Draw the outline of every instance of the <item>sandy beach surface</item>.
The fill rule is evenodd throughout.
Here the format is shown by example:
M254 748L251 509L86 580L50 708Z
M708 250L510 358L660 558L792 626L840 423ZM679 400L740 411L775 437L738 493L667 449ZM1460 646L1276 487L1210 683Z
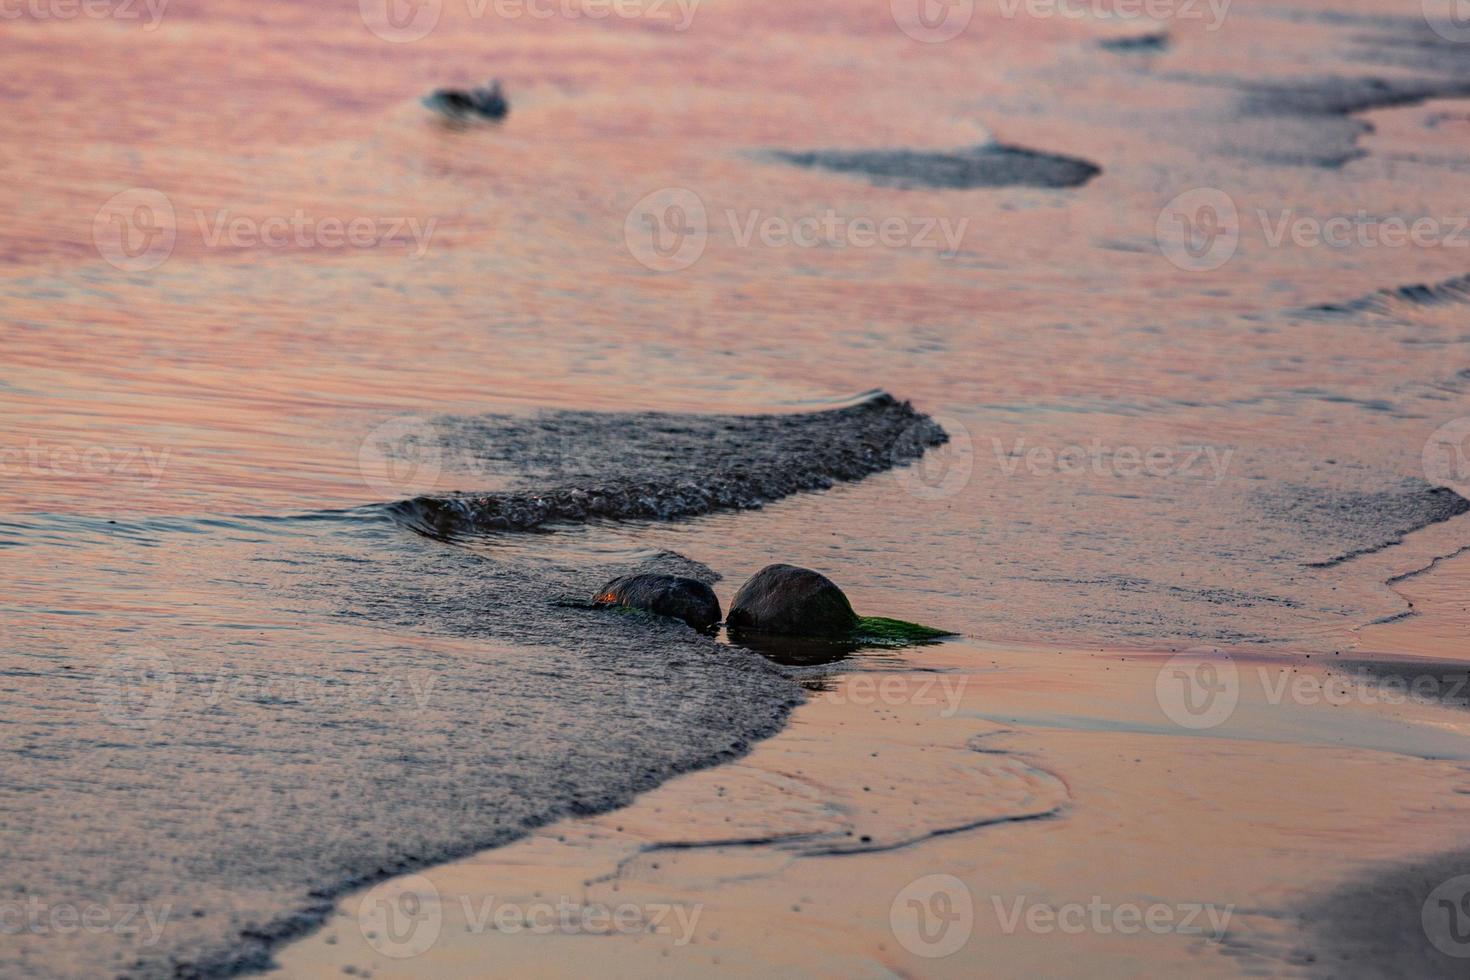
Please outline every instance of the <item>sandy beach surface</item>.
M342 900L321 931L278 955L281 977L688 976L1442 976L1462 976L1466 949L1430 893L1470 870L1463 829L1470 799L1470 663L1431 624L1463 617L1463 604L1420 600L1422 622L1363 630L1340 655L1314 658L1244 652L1023 649L954 642L864 663L821 682L787 728L736 763L678 778L607 816L559 821L512 845L384 884ZM1387 646L1425 656L1371 658L1403 680L1398 686L1344 665L1355 655ZM1465 595L1470 561L1424 575L1424 591ZM1222 687L1215 702L1194 679L1202 664L1218 669Z
M38 0L0 10L7 181L0 185L0 791L0 976L498 975L1462 975L1470 947L1465 663L1470 575L1469 38L1450 6L1373 0L919 3L857 0L576 3ZM954 631L944 643L798 665L665 621L585 608L608 580L637 570L696 577L728 604L745 579L773 561L811 566L838 581L859 611ZM496 77L511 103L501 122L444 118L424 97Z

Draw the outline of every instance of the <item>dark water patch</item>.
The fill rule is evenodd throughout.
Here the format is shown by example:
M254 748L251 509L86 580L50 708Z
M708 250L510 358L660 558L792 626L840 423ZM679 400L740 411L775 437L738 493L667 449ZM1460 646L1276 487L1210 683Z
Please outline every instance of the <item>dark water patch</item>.
M1379 489L1352 489L1341 487L1294 485L1257 497L1262 507L1276 519L1291 523L1299 537L1318 546L1320 556L1300 555L1300 563L1309 568L1328 568L1400 543L1406 534L1470 511L1470 502L1449 488L1435 487L1418 478L1405 478Z
M1390 17L1362 17L1355 22L1363 29L1351 37L1354 48L1349 55L1352 60L1390 66L1415 73L1434 72L1453 77L1465 78L1470 72L1466 65L1463 42L1441 33L1429 23L1427 8L1424 16ZM1462 25L1446 22L1441 25L1454 37L1464 34Z
M1410 699L1470 710L1470 667L1463 663L1414 659L1375 660L1334 658L1330 664L1335 671L1349 673L1373 685L1371 697L1380 704L1401 704Z
M1170 45L1170 35L1165 30L1137 35L1105 39L1098 41L1098 46L1105 50L1121 53L1157 53L1167 50Z
M1338 76L1265 82L1240 82L1244 95L1242 109L1246 125L1237 149L1273 163L1336 169L1367 154L1357 143L1373 127L1354 116L1373 110L1416 105L1432 99L1470 95L1470 77L1431 78L1351 77Z
M883 392L850 406L816 413L735 416L634 413L551 412L528 418L485 416L441 420L438 427L448 447L495 471L511 459L531 459L534 473L513 479L511 490L419 497L394 505L392 512L407 525L428 534L443 535L473 531L530 531L551 525L581 524L601 520L668 520L699 516L719 510L755 508L798 492L824 489L913 461L948 438L937 422Z
M1062 189L1082 186L1102 172L1099 166L1083 159L990 142L979 146L949 151L926 151L903 149L856 150L773 151L774 158L798 166L864 176L877 185L904 188L927 187L946 189L965 189L1022 186Z
M1380 866L1301 908L1291 917L1295 921L1293 958L1308 967L1304 975L1341 978L1422 977L1464 978L1470 946L1470 924L1465 913L1470 907L1470 877L1470 852L1456 851L1394 866ZM1241 937L1250 949L1249 937Z
M1378 398L1360 398L1319 388L1318 387L1288 389L1285 393L1289 396L1300 396L1331 404L1350 405L1366 411L1399 414L1392 402Z
M1247 85L1246 109L1257 113L1317 117L1342 117L1374 110L1419 104L1434 98L1470 94L1470 81L1432 78L1343 77L1337 76L1251 84Z

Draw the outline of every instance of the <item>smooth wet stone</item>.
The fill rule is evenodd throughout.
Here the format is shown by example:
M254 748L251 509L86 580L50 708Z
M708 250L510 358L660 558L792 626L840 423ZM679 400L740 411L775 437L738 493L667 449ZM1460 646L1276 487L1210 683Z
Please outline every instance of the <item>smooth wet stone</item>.
M819 572L784 564L774 564L761 569L743 585L734 598L727 620L730 629L794 636L844 636L851 633L860 621L842 590Z
M661 574L645 573L618 577L599 590L591 600L597 605L619 605L680 619L697 629L708 629L718 624L722 617L718 599L709 585L695 579Z

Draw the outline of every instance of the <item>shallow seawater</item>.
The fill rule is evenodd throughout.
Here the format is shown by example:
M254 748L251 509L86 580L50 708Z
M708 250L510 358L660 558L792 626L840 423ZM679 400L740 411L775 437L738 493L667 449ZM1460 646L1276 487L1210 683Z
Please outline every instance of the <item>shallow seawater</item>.
M728 757L779 726L799 686L756 656L669 625L596 616L554 603L638 566L717 574L720 599L771 560L813 565L847 587L860 614L910 619L989 641L1336 650L1355 626L1404 612L1406 604L1360 561L1424 526L1452 551L1465 487L1435 430L1470 413L1463 289L1393 291L1470 273L1454 234L1470 182L1461 131L1468 72L1454 43L1386 4L1234 4L1219 25L1181 17L1147 53L1110 51L1116 18L1005 17L984 9L951 41L916 41L881 4L708 2L682 27L652 18L505 17L450 2L425 38L395 44L367 28L358 4L169 4L160 19L22 17L0 21L13 80L0 83L7 180L0 188L0 563L8 893L59 902L172 903L162 943L18 941L4 969L63 976L170 963L245 969L344 885L500 841L554 815L608 807L675 772ZM385 506L414 497L546 490L599 478L740 464L741 434L703 416L790 415L847 407L878 388L934 418L949 441L866 468L867 479L677 521L600 519L517 534L424 536ZM775 152L950 151L988 141L1097 165L1102 173L1071 188L891 186L781 162ZM503 79L512 109L504 124L447 126L418 103L434 87L483 83ZM1281 228L1340 216L1370 229L1341 248ZM1381 232L1390 217L1440 221L1437 240L1396 247ZM681 436L651 441L648 411Z

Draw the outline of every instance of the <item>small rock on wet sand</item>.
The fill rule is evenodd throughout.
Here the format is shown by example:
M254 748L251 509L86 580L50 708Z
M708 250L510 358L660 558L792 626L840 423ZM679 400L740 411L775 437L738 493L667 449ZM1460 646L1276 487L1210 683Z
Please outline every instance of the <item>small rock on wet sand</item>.
M648 573L617 577L599 590L592 600L595 605L605 606L612 605L634 608L683 620L695 629L711 629L721 621L721 610L718 599L709 585L691 578Z
M784 564L774 564L761 569L742 586L733 600L726 625L732 630L744 630L792 636L841 636L851 633L860 620L842 590L824 576L812 570Z

